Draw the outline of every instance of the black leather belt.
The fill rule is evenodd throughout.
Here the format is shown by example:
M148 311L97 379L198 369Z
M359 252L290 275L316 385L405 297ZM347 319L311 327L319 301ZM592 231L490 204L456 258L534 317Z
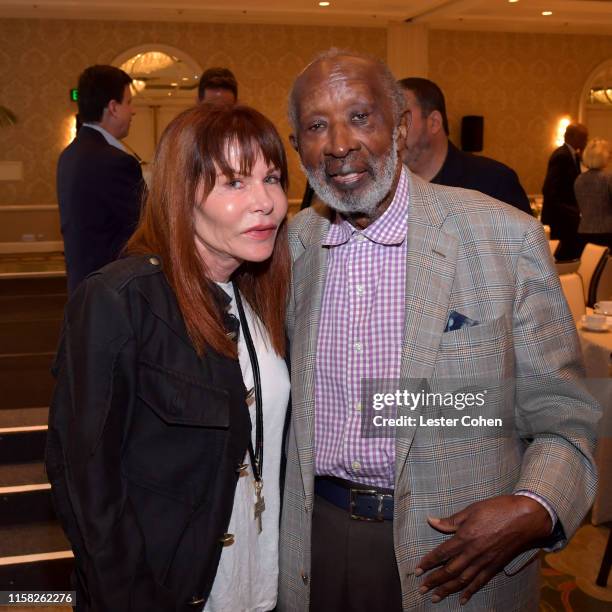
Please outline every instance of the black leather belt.
M381 521L393 519L393 490L367 486L332 477L315 477L315 494L332 504L350 513L352 519L367 521Z

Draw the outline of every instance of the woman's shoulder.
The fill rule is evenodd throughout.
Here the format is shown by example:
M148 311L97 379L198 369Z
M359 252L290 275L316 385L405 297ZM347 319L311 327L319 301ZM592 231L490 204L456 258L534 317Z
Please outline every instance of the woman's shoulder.
M119 307L120 303L131 302L133 297L139 294L144 285L151 287L161 287L164 292L168 286L163 275L161 258L153 254L148 255L131 255L115 261L89 274L80 284L70 298L68 305L68 312L74 308L79 308L85 305L96 306L102 304L113 305Z
M603 171L600 169L588 169L577 177L575 181L575 185L581 186L584 188L595 187L595 188L608 180L607 172Z
M72 324L86 320L95 321L94 327L103 327L109 335L130 335L132 327L131 319L134 312L143 312L137 305L150 298L152 301L166 303L169 287L162 272L161 259L154 255L131 255L111 263L90 274L81 282L68 301L65 313L67 321Z
M117 260L88 275L85 282L91 284L101 284L113 291L120 292L128 285L139 278L148 277L162 273L162 262L160 257L154 254L148 254L144 255L130 255Z

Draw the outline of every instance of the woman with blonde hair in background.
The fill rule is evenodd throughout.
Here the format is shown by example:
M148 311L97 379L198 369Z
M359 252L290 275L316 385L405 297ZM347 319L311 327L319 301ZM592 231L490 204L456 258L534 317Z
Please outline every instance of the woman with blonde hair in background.
M600 245L607 246L612 250L612 174L608 169L611 153L610 143L604 139L594 138L588 143L583 153L582 163L587 167L587 171L581 174L574 183L574 189L581 215L578 231L579 237L583 244L589 242Z

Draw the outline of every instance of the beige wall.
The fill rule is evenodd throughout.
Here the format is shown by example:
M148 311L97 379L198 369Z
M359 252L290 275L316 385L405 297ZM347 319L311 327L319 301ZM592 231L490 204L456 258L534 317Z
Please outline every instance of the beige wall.
M555 128L561 116L568 115L577 120L580 93L590 73L601 63L612 56L612 36L499 33L482 33L451 31L432 31L429 35L430 54L429 58L430 78L437 82L445 92L451 127L451 139L459 145L460 122L463 115L484 115L484 154L501 160L515 169L528 193L540 193L549 155L553 148Z
M364 51L384 59L386 51L385 29L258 25L243 25L75 21L65 20L6 20L0 20L0 104L11 108L19 117L18 125L0 129L0 160L24 160L24 181L0 182L0 205L47 204L55 203L55 169L58 155L69 140L69 132L76 105L69 100L69 89L75 87L79 73L87 66L96 63L109 63L124 50L137 45L157 42L177 47L190 55L204 67L220 65L232 68L239 82L241 100L261 110L275 122L286 142L289 128L286 118L286 99L290 85L296 74L315 53L334 45ZM304 181L295 153L289 152L292 183L289 197L301 197Z
M225 65L234 71L240 83L242 100L264 111L275 121L284 138L290 133L286 118L286 97L292 79L314 53L333 45L366 51L384 59L387 50L385 29L291 26L72 21L0 20L0 103L13 109L19 117L18 125L0 129L0 160L23 160L24 181L0 182L0 205L55 204L55 168L58 155L69 139L69 131L76 108L67 95L83 68L94 63L108 63L128 47L157 42L178 47L194 57L202 66ZM579 94L588 75L600 63L612 56L612 37L568 35L464 32L434 30L429 33L429 75L443 87L447 98L453 139L458 143L460 118L466 114L482 114L485 118L485 153L514 166L528 192L539 192L558 119L564 114L577 115ZM292 181L290 197L299 197L305 184L294 153L289 152Z

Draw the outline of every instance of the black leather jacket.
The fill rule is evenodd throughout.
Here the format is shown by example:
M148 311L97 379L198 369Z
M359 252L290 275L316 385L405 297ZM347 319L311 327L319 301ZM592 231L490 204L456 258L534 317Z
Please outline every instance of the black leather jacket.
M72 544L76 559L77 609L89 612L163 612L201 610L212 586L231 513L238 474L237 467L244 459L251 428L239 362L209 350L200 359L189 340L174 294L165 279L159 258L142 256L122 259L89 276L76 290L66 309L63 333L54 368L57 383L51 407L46 463L58 516Z

